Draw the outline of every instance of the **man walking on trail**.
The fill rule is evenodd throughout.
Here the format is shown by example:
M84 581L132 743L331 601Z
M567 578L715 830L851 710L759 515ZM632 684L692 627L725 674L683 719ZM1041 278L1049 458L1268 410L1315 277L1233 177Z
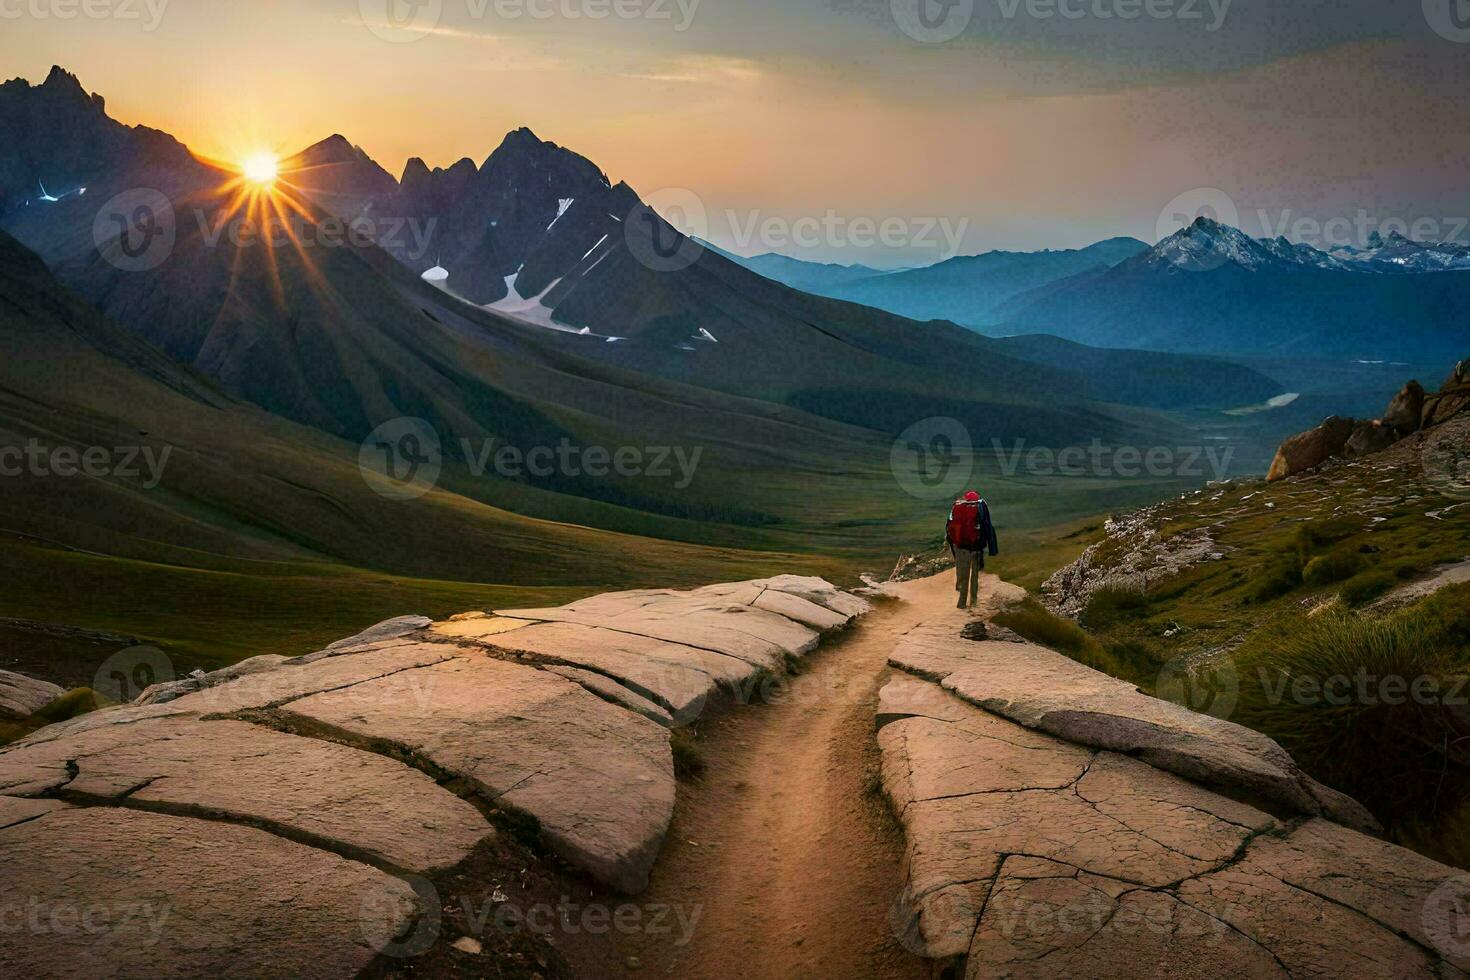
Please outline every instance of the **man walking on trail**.
M998 555L998 542L987 503L974 491L969 491L964 499L955 503L950 513L946 529L946 536L956 564L956 589L959 594L958 609L972 608L978 601L978 577L985 564L985 549L992 556Z

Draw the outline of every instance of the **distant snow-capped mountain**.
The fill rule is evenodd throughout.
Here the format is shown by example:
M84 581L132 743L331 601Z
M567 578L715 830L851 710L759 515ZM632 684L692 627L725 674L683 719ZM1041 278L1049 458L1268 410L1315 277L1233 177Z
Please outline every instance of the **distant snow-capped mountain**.
M1457 246L1427 246L1396 239L1375 242L1376 247L1332 254L1282 238L1254 239L1236 228L1202 217L1149 250L1110 269L1085 273L1017 296L1001 308L1002 329L1012 333L1051 333L1089 345L1217 354L1275 354L1402 358L1408 351L1420 356L1457 357L1470 342L1470 271L1456 264Z

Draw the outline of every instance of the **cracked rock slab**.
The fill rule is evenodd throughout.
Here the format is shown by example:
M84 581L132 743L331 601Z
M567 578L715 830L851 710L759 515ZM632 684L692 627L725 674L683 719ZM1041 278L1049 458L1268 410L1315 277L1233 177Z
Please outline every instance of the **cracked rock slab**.
M1173 978L1178 977L1462 977L1466 947L1456 930L1456 899L1470 898L1470 884L1456 872L1377 838L1319 817L1286 821L1134 758L1068 742L965 702L936 682L897 674L880 695L882 776L907 838L905 890L895 925L906 946L931 958L963 962L968 980L997 977Z
M1031 855L1146 888L1161 888L1211 870L1230 860L1249 837L1276 824L1269 815L1216 795L1136 760L1080 747L984 712L930 685L950 703L910 694L909 702L927 701L926 714L892 721L879 731L884 789L897 810L907 838L905 906L911 919L909 942L925 955L940 959L964 955L1001 865L1009 855Z
M1230 980L1249 978L1283 978L1287 976L1271 954L1215 916L1186 904L1167 892L1138 889L1051 862L1023 857L1009 857L1004 863L973 941L966 974L968 980L997 977L1029 978L1082 977L1097 978L1182 977Z
M417 908L409 885L376 869L245 826L104 807L60 809L0 830L0 865L6 872L5 906L9 918L21 917L26 927L0 930L0 961L10 976L149 977L333 978L358 974L393 937L408 926Z
M675 728L674 719L664 708L641 696L609 677L579 668L553 664L543 668L549 672L573 681L602 699L636 713L666 728Z
M536 817L546 841L567 860L608 884L631 894L643 890L672 816L675 786L668 732L658 724L599 698L571 681L536 668L476 655L388 675L352 687L302 698L280 708L283 714L360 738L385 740L420 755L444 771L469 781L485 798Z
M647 590L603 594L554 609L506 610L501 613L511 618L570 623L603 628L696 647L744 660L760 668L780 670L785 657L801 657L816 647L820 632L776 612L749 604L763 591L751 583L734 583L727 586L710 587L705 593Z
M658 703L683 726L699 716L708 702L722 687L734 689L754 676L757 669L746 661L677 643L571 623L543 623L472 640L486 648L540 664L561 664L607 675L643 697Z
M454 866L493 831L479 812L423 774L394 760L329 742L285 734L245 722L170 716L127 725L103 727L73 738L46 743L0 755L0 793L60 793L75 799L266 824L275 832L406 871L423 872Z
M1053 651L1035 645L961 640L947 625L916 628L900 642L890 661L893 666L933 681L972 704L1030 728L1041 730L1072 742L1136 756L1164 770L1308 816L1324 815L1338 822L1373 833L1381 828L1360 804L1311 780L1276 742L1258 732L1141 693L1134 686L1094 670Z

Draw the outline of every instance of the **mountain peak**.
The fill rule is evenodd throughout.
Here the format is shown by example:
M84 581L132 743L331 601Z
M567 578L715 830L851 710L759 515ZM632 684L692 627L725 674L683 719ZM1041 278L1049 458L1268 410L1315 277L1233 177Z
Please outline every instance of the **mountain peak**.
M55 91L73 91L85 95L85 91L76 76L57 65L53 65L47 77L40 87Z

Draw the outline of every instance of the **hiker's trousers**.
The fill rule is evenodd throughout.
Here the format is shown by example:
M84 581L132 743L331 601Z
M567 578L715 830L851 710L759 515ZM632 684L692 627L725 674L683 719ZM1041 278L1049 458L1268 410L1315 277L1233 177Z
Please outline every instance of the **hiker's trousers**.
M967 608L978 602L978 583L979 575L984 566L984 552L957 548L954 551L956 562L956 588L959 595L958 607Z

